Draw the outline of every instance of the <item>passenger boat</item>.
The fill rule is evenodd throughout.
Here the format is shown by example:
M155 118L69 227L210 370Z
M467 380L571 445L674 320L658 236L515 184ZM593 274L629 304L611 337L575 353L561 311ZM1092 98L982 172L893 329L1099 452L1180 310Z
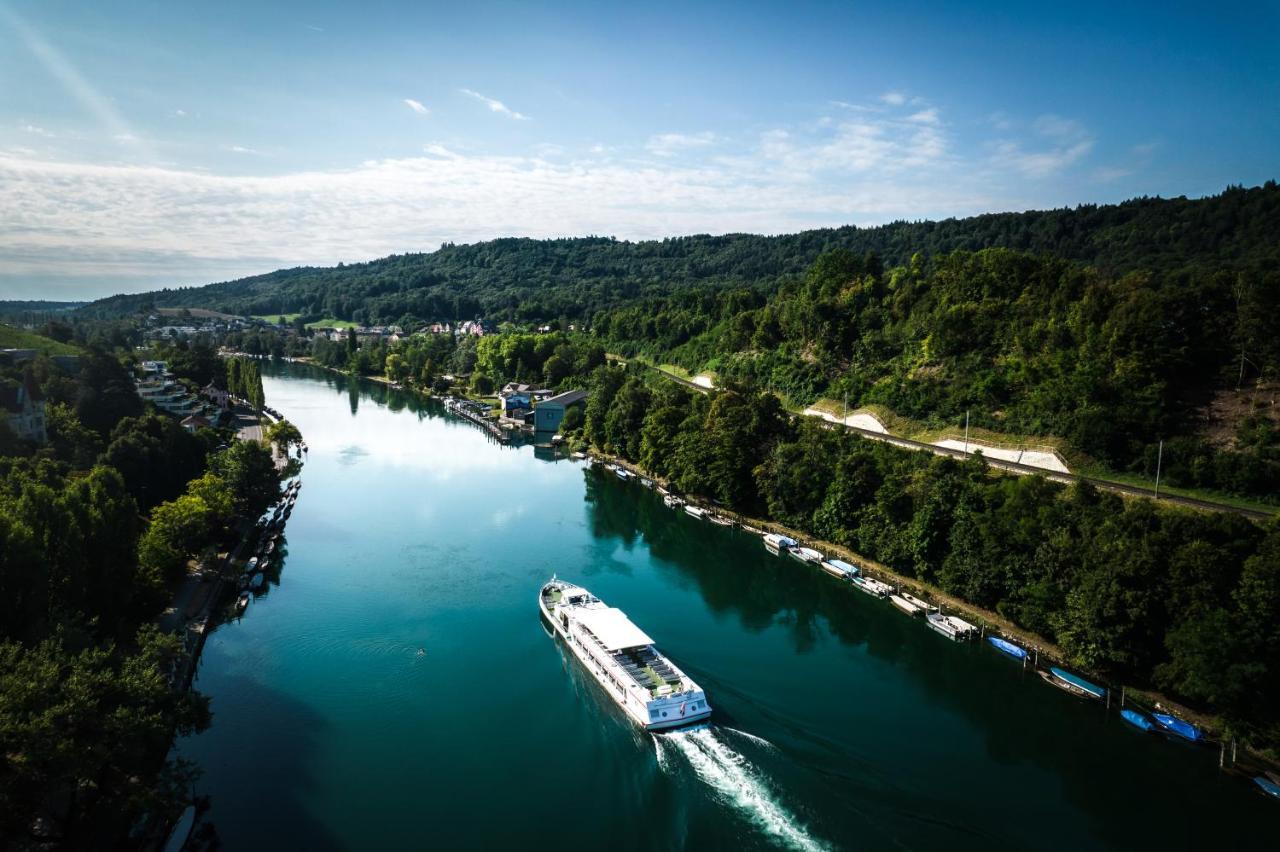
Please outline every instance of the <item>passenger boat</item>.
M1017 645L995 636L990 636L987 641L998 650L1007 655L1021 661L1026 659L1028 652L1024 649Z
M631 622L621 610L608 606L585 589L554 577L539 592L539 608L543 618L554 632L562 638L576 658L631 720L645 730L657 730L689 724L707 719L712 711L701 688L655 648L652 639Z
M895 590L892 586L881 581L868 577L859 575L851 578L851 581L855 588L868 594L878 598L883 598L891 594Z
M670 508L675 508L684 505L684 501L675 495L667 494L664 498L664 504Z
M708 513L707 518L709 520L713 523L722 526L733 526L735 522L730 518L714 513Z
M687 503L684 507L684 511L689 515L695 518L702 519L707 515L707 510Z
M775 555L779 555L782 550L787 550L798 545L797 541L789 537L774 533L770 533L763 536L763 540L766 548L769 552Z
M851 579L855 577L860 573L858 568L842 560L835 559L821 561L821 568L828 573L840 579Z
M1047 672L1043 671L1039 672L1040 676L1049 684L1075 695L1096 700L1101 700L1106 696L1107 690L1065 670L1054 667Z
M1155 727L1151 720L1139 712L1128 709L1123 709L1120 714L1125 721L1137 728L1145 732L1151 732L1155 730Z
M1203 732L1194 725L1172 715L1164 713L1151 713L1152 718L1157 725L1164 731L1191 742L1200 742L1203 738Z
M821 553L811 548L797 546L788 547L788 555L800 562L817 564L821 564L825 560L825 556Z
M978 628L974 625L956 616L944 615L939 612L926 613L928 626L936 632L954 641L966 641L976 636Z

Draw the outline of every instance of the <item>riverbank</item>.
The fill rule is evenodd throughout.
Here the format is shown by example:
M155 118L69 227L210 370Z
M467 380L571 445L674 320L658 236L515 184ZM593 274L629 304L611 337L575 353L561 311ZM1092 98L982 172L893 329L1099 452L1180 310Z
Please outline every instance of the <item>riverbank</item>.
M718 506L705 499L700 501L754 534L775 533L790 537L831 557L840 558L858 567L863 573L921 597L950 613L959 615L979 627L983 635L997 635L1022 646L1032 654L1031 662L1036 669L1048 668L1046 664L1066 666L1109 688L1106 707L1118 710L1133 705L1149 712L1153 708L1159 708L1194 723L1221 745L1222 768L1248 774L1235 760L1237 741L1221 739L1226 736L1221 718L1188 708L1158 691L1145 687L1114 683L1103 674L1074 664L1059 646L1036 634L1019 627L997 613L971 604L919 579L903 575L872 559L836 543L817 538L806 532L769 520L753 517ZM611 463L674 491L667 481L624 459L592 448L586 452L595 460ZM1251 749L1245 743L1245 751L1254 761L1269 768L1280 768L1268 755Z

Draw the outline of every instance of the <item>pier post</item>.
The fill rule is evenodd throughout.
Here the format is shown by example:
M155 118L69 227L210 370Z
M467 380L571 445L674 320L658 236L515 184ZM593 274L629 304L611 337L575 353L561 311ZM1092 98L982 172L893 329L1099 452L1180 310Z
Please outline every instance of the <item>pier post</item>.
M1220 745L1219 768L1220 770L1224 768L1225 756L1225 741L1221 741Z
M1233 736L1232 741L1232 765L1235 766L1237 759L1237 741Z
M1123 709L1125 705L1125 686L1122 685L1121 692L1120 704L1120 708Z
M1106 694L1106 709L1109 710L1112 691L1111 689L1107 689Z

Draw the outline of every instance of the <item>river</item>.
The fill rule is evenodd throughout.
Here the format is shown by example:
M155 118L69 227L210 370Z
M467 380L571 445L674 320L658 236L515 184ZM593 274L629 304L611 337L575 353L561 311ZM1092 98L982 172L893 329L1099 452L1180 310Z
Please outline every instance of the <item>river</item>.
M213 727L178 744L180 753L204 767L197 791L212 796L211 817L228 849L751 849L755 848L836 849L1208 849L1262 846L1280 811L1236 779L1216 772L1217 752L1175 744L1129 729L1116 714L1051 689L985 645L954 645L886 605L788 559L769 556L754 535L717 528L667 509L654 493L575 462L541 457L530 447L500 447L475 427L405 394L305 367L263 367L267 401L299 426L310 447L282 570L241 619L217 628L204 649L196 686L212 698ZM707 728L655 736L636 731L540 624L536 592L552 573L577 581L625 612L704 688L717 713Z

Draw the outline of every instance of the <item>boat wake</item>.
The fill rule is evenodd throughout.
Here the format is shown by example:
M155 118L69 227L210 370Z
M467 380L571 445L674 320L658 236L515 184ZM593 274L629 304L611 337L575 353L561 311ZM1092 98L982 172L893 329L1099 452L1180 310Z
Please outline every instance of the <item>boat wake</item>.
M741 754L729 746L713 726L703 725L654 735L658 765L665 772L672 772L672 762L669 752L681 755L700 779L711 787L718 797L739 812L755 825L791 848L801 850L821 850L827 847L809 835L802 824L783 806L760 771ZM743 735L773 748L768 742L752 735Z

